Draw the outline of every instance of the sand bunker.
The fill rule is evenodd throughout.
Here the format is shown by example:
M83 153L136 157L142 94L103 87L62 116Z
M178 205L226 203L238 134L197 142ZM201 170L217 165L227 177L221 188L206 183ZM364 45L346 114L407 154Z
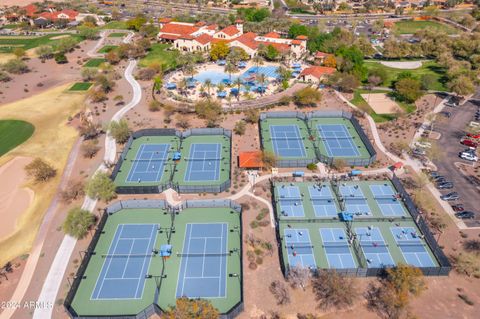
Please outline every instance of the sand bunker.
M372 94L360 94L363 98L371 107L377 114L388 114L397 113L402 111L398 104L390 98L384 93L374 93Z
M50 40L56 40L70 37L71 36L67 34L65 35L61 35L50 38Z
M34 197L34 192L28 188L22 188L22 186L27 180L27 176L23 168L33 159L26 157L16 157L0 167L0 193L0 217L2 221L0 224L0 239L4 238L13 233L16 227L17 220L28 208L33 201Z
M405 69L416 69L421 67L422 66L422 62L420 61L406 61L388 62L383 61L380 63L390 68Z

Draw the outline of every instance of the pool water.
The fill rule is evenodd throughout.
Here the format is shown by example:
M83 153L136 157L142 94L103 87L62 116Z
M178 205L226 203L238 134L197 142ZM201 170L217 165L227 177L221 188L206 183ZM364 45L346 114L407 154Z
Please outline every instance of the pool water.
M253 75L264 74L267 78L271 78L278 79L279 75L276 72L279 67L273 66L261 66L257 67L252 67L250 68L239 76L238 75L230 75L222 71L218 71L208 70L200 72L194 76L194 79L204 84L206 80L209 79L213 85L217 85L224 80L228 80L235 81L239 77L243 80L248 78Z

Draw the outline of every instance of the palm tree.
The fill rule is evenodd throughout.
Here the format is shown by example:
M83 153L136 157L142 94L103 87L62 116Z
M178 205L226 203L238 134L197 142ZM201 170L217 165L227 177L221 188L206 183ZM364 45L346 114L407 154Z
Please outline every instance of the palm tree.
M240 97L240 90L242 83L242 81L240 77L238 77L238 78L234 80L233 85L235 85L237 87L238 93L236 96L238 101Z
M225 66L224 71L225 69L225 72L229 74L229 78L231 82L231 77L233 72L234 73L238 71L237 66L232 63L228 62Z
M219 83L217 86L218 92L220 92L224 91L225 87L226 86L222 83Z
M257 80L261 85L261 87L260 94L263 95L263 90L264 84L266 81L267 80L265 74L261 73L257 76Z
M288 69L282 66L279 66L276 71L276 72L279 76L281 80L282 81L289 80L291 76L292 72Z
M258 74L258 69L260 65L263 65L264 61L263 56L262 58L259 54L255 55L252 59L253 64L254 63L257 68L257 72Z
M205 89L207 90L208 98L210 98L210 91L212 87L212 81L210 79L206 79L204 83Z

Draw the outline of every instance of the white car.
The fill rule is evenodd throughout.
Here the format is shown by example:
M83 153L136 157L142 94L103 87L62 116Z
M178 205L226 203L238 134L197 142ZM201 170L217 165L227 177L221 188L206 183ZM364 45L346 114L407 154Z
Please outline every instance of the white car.
M418 142L418 141L413 144L416 146L422 148L431 148L431 143L427 142Z
M478 161L478 157L475 155L471 153L466 152L462 152L460 156L461 158L466 160L471 161L477 162Z

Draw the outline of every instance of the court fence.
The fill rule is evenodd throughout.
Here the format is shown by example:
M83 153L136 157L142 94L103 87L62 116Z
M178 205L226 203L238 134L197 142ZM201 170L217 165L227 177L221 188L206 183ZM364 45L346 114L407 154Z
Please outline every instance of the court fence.
M188 200L181 202L178 206L173 206L164 200L136 200L121 200L114 203L105 208L95 229L95 232L82 260L65 299L63 304L66 311L70 318L76 319L85 318L103 319L107 318L138 319L146 319L156 315L162 316L163 311L155 301L137 314L132 314L110 315L106 316L102 315L87 315L80 316L72 306L72 304L81 282L85 277L85 273L96 246L103 232L106 222L110 216L124 209L166 209L173 217L175 213L188 208L216 208L227 207L240 214L242 213L242 206L233 201L228 199L216 200ZM240 297L240 301L235 305L226 313L219 316L223 319L233 319L239 315L244 309L243 270L243 253L240 253L240 286L241 292ZM241 220L240 221L240 238L243 238L243 230ZM243 240L240 240L240 251L243 252Z
M180 193L221 193L231 187L231 169L229 166L229 175L227 180L218 185L185 185L173 182L173 172L176 170L173 168L168 182L148 186L142 185L117 186L115 191L119 194L154 194L161 193L167 189L171 188ZM115 180L134 140L141 137L150 136L175 136L180 139L179 144L181 145L182 140L188 137L193 136L222 135L227 136L230 140L230 149L232 146L231 139L232 135L232 131L222 128L194 128L182 132L172 129L143 129L132 133L117 161L113 169L111 176L111 180ZM231 148L229 154L229 163L231 163Z
M333 165L336 159L341 159L345 161L346 165L353 166L370 166L376 159L376 151L357 120L352 113L343 111L333 110L324 110L322 111L315 111L307 113L290 111L288 112L266 112L260 114L260 121L261 121L271 118L296 118L304 121L311 136L312 134L312 129L310 126L309 121L315 118L344 118L350 121L357 132L361 140L369 154L369 158L347 158L327 156L327 155L321 153L318 146L314 143L313 144L316 157L315 159L278 159L276 165L279 167L286 167L290 168L295 167L306 167L308 164L315 163L317 160L328 165ZM264 149L262 132L260 128L260 141Z
M391 181L397 191L401 196L405 205L417 226L423 235L426 242L433 254L439 266L431 267L419 267L424 276L448 276L452 267L449 261L435 239L423 217L419 213L411 198L404 188L397 176L394 174ZM284 257L284 252L282 248L282 241L279 224L310 223L334 222L340 220L336 217L332 218L311 218L307 219L297 218L282 219L276 203L275 182L271 182L272 204L274 211L275 221L277 229L276 234L278 245L278 251L281 269L285 277L288 277L289 269L290 268ZM346 276L365 277L381 276L385 275L385 268L369 267L359 247L355 247L355 242L353 245L355 256L359 263L360 267L349 269L321 269L327 271L334 270L338 273ZM388 217L383 218L368 218L355 220L357 221L371 222L372 220L379 221L393 221L397 219L403 221L405 217L396 218Z

